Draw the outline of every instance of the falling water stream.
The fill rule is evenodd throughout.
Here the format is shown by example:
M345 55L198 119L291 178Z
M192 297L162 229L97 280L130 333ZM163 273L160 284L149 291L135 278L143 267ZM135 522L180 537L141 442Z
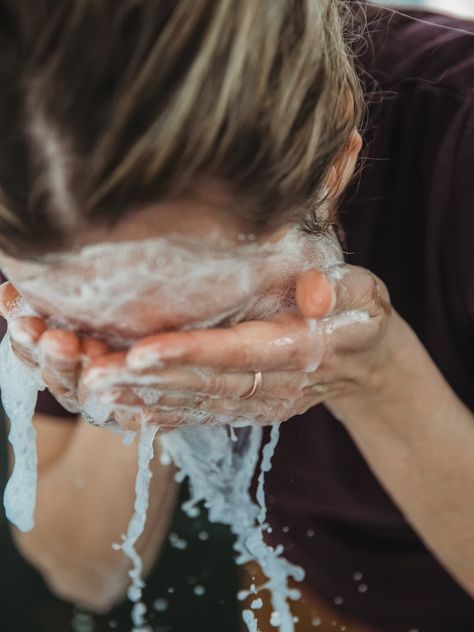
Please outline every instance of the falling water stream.
M197 504L203 502L208 511L210 521L228 525L235 536L236 562L242 564L255 560L259 563L268 580L261 588L270 591L273 605L272 624L282 632L291 632L295 629L288 600L299 598L298 591L289 587L289 577L299 582L304 576L303 570L287 561L283 556L283 547L270 547L264 540L266 512L264 490L264 474L271 468L271 460L279 437L279 423L272 426L270 439L263 449L257 488L257 504L251 497L250 488L259 457L263 434L262 428L255 426L240 427L238 422L235 427L223 426L193 426L180 428L163 436L161 440L165 453L177 466L179 481L189 476L191 496L183 509L192 516ZM8 333L0 343L0 385L3 406L11 424L10 439L15 457L15 464L5 492L4 502L8 519L24 532L33 528L36 493L37 464L34 428L32 422L38 391L44 388L35 371L24 364L13 354ZM139 461L135 489L136 495L135 506L128 530L121 544L115 544L132 560L131 581L128 596L133 603L132 614L133 632L146 632L146 608L141 600L144 583L142 577L142 562L134 547L144 528L149 500L150 464L153 455L157 426L143 426L139 432ZM258 629L252 610L244 610L243 617L249 631ZM241 590L238 598L245 599L246 593Z

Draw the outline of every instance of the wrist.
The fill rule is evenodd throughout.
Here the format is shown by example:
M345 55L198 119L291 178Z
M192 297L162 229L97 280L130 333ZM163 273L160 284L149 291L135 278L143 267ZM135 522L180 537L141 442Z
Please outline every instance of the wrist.
M335 416L348 427L356 428L359 423L366 425L372 420L379 426L383 424L389 425L398 424L406 426L406 419L411 416L417 407L426 405L435 395L443 397L444 389L451 391L418 338L409 326L394 310L388 319L387 328L382 341L372 355L372 362L368 357L358 380L353 380L354 384L347 393L327 403L328 407Z

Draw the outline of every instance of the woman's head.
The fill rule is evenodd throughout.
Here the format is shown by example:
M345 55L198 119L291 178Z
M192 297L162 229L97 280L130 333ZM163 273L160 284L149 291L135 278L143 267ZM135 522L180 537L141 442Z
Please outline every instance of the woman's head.
M312 222L317 230L323 228L328 216L319 211L332 164L343 159L361 115L361 94L344 39L344 31L350 24L349 3L336 0L110 0L0 0L2 39L0 127L0 248L16 257L28 258L55 250L69 250L97 225L116 225L142 208L156 205L156 212L179 199L190 200L209 183L217 183L229 193L228 216L253 233L294 222Z

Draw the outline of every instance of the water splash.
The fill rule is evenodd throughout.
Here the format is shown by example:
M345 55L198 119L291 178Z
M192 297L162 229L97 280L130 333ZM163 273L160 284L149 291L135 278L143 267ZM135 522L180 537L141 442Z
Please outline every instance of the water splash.
M264 446L257 488L257 505L252 499L249 491L257 464L263 435L261 426L241 426L238 422L230 432L228 426L213 427L197 426L181 428L161 437L163 447L179 469L179 480L190 477L191 497L184 508L190 516L195 514L197 504L203 501L208 510L210 520L228 525L236 537L237 563L242 564L256 560L269 580L259 590L270 590L274 610L271 620L276 621L281 632L293 632L294 628L288 600L298 598L298 592L288 587L289 577L299 582L304 576L303 570L284 559L282 546L274 548L264 542L264 532L267 528L264 489L264 474L271 468L271 461L279 436L279 424L274 424L271 430L270 441ZM14 355L8 333L0 344L0 385L4 408L11 421L10 439L15 453L15 465L6 489L4 501L8 519L24 532L33 528L36 495L37 467L35 432L32 422L38 390L44 388L35 370L29 368ZM144 583L142 577L142 561L134 547L144 528L149 498L150 462L153 457L153 445L157 430L157 426L143 425L139 435L139 460L135 489L136 495L134 512L122 544L116 545L131 559L133 566L130 572L131 584L127 595L133 603L132 618L134 632L146 632L146 607L141 600ZM94 402L87 402L87 414L101 425L109 412L93 406ZM252 612L245 610L244 619L250 631L256 626Z
M34 526L34 515L36 500L37 470L36 432L32 422L37 399L37 393L45 388L38 370L29 367L17 358L12 348L8 330L0 344L0 389L3 408L10 421L9 441L12 446L14 455L14 465L4 493L5 512L8 520L23 532L30 531ZM18 298L15 304L10 306L8 325L17 317L35 315L35 313L23 299Z
M36 434L32 421L36 403L38 390L44 388L40 381L36 371L30 369L15 356L11 347L9 335L7 333L0 344L0 385L3 407L10 421L9 440L13 448L15 460L12 472L5 489L4 502L7 519L23 532L31 530L34 525L34 514L36 499L37 471Z
M228 428L195 426L179 429L161 437L162 445L179 469L179 481L189 476L191 497L183 506L184 510L191 513L198 503L203 502L208 511L209 519L229 526L236 538L234 546L237 553L237 563L241 565L255 560L261 567L268 580L258 590L270 590L273 608L272 620L281 632L294 632L294 624L288 601L299 598L299 591L289 588L289 578L300 581L304 578L304 571L283 558L283 546L272 547L265 543L264 534L266 513L264 495L264 472L270 469L271 459L277 443L279 434L279 424L273 424L270 440L264 448L257 492L258 504L253 501L249 490L258 461L262 437L262 428L257 426L235 427L237 441L229 440ZM251 611L245 610L242 616L250 632L256 628L255 617ZM249 592L240 591L239 598L245 599Z
M135 486L135 499L134 512L129 524L127 533L123 538L123 543L114 545L115 550L121 550L132 562L132 569L128 572L131 579L131 585L128 590L128 597L134 604L132 611L133 632L145 632L149 629L146 625L145 615L147 610L145 605L142 601L142 596L144 585L142 574L143 567L142 560L135 547L136 543L144 530L149 502L149 488L152 475L150 465L154 455L154 442L158 427L153 425L147 425L143 420L139 434L138 455L138 467Z

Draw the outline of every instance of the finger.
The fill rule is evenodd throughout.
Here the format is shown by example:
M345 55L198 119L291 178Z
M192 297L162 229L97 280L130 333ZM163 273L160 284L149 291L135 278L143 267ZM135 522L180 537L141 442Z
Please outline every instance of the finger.
M103 390L107 387L115 384L130 381L133 375L126 365L126 352L114 352L103 355L99 354L97 358L91 358L91 363L86 365L82 373L81 380L81 387L87 390Z
M333 287L326 275L321 270L308 270L302 275L297 284L295 296L296 302L301 312L306 318L317 319L321 318L333 308L336 297Z
M72 331L58 330L47 330L40 339L39 344L39 348L40 362L43 380L53 394L66 395L76 390L78 369L81 359L81 346L78 338Z
M237 409L234 401L225 400L217 401L210 398L198 407L187 407L181 406L151 409L147 409L146 418L147 423L151 422L160 425L177 427L183 425L232 425L238 422L250 425L267 425L272 423L285 421L297 415L302 414L312 407L323 401L324 395L311 392L294 401L282 402L265 402L257 399L243 402ZM126 405L121 409L131 416L134 412L132 407L128 410Z
M237 371L262 371L277 370L283 367L289 370L305 370L319 361L322 354L322 340L315 331L312 335L305 320L298 314L288 314L273 321L263 321L245 322L226 329L212 329L187 332L167 333L147 338L133 345L127 356L126 361L129 368L137 371L174 366L197 366L213 368L227 368Z
M108 353L109 349L107 345L103 342L99 340L92 338L85 338L80 341L81 346L82 362L82 366L85 367L90 366L92 363Z
M217 416L211 413L203 411L183 410L177 410L171 412L165 411L151 412L146 419L147 423L156 424L160 428L170 430L184 426L209 425L230 425L235 419L229 417ZM250 424L252 420L243 420Z
M9 324L9 331L12 347L17 356L32 367L38 367L38 343L41 337L48 327L42 318L37 317L25 316L12 319Z
M18 303L20 296L16 288L8 281L0 285L0 313L4 318L8 318Z
M235 411L237 405L235 400L218 400L209 396L183 392L164 392L146 387L133 388L127 387L121 387L97 393L98 399L104 403L128 409L148 409L152 411L168 411L178 409L205 409L211 412L222 412L230 408ZM232 403L224 404L223 401Z
M383 282L366 268L348 265L344 265L333 271L330 278L322 272L317 270L310 270L303 274L298 283L296 291L296 302L303 315L307 318L321 318L326 315L352 311L358 311L365 312L371 316L377 315L380 311L386 309L389 304L389 294Z
M175 369L158 371L154 373L131 373L126 383L121 380L121 376L117 374L117 381L107 380L106 383L111 389L101 388L101 383L95 383L94 390L99 390L107 397L105 393L110 392L111 402L117 396L127 395L129 390L131 399L126 401L132 403L135 398L138 403L153 404L168 394L174 392L219 398L223 397L237 400L245 396L252 390L255 380L255 372L241 372L223 373L219 371L189 368L191 369ZM311 377L309 373L294 371L275 371L264 373L258 395L280 399L289 399L297 397L301 391L311 383Z
M139 414L130 412L126 410L115 410L113 414L113 418L124 430L133 431L139 431L141 427L141 417Z
M154 403L148 403L152 400L146 395L143 401L139 391L129 389L119 390L114 392L110 391L104 397L107 405L133 413L139 410L148 410L155 414L164 414L191 413L200 417L210 415L216 419L216 423L225 424L243 418L256 423L268 423L272 421L282 421L300 413L299 402L310 396L313 402L318 402L321 394L312 392L307 393L299 392L297 398L284 400L275 400L258 396L243 400L238 400L226 398L215 398L187 393L155 393ZM99 399L103 399L102 394L98 393Z
M390 299L388 291L384 283L375 275L370 271L364 268L356 266L347 265L342 267L346 273L336 281L334 287L336 296L335 303L332 313L338 313L350 311L357 311L366 312L370 317L374 317L385 311L390 311Z

